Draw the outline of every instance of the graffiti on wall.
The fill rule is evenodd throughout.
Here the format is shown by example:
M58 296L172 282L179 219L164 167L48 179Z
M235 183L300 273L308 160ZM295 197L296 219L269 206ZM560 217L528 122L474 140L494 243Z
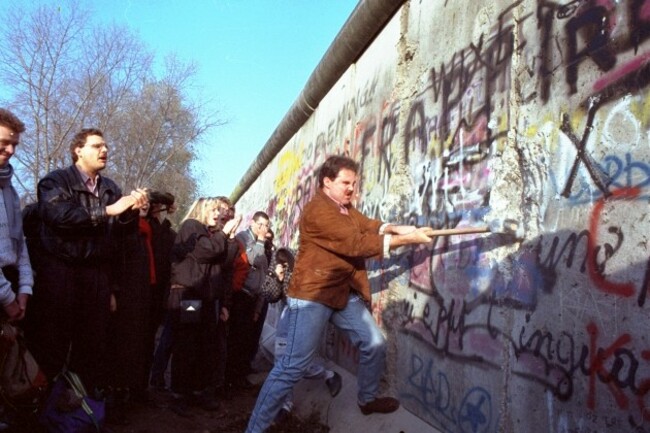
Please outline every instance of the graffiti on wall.
M439 237L432 246L402 249L389 260L368 262L375 320L401 329L398 341L401 365L398 388L407 407L441 430L453 432L489 432L501 430L516 407L502 404L516 391L546 402L535 416L548 422L548 431L650 431L650 409L646 408L650 386L650 347L645 338L646 324L638 325L648 307L650 261L644 232L650 183L650 0L579 0L569 1L515 1L495 16L493 28L440 58L422 60L428 65L413 99L399 100L377 73L359 84L315 133L297 134L274 162L276 171L268 207L280 244L295 246L300 213L318 186L315 170L329 154L347 154L361 163L358 207L364 214L388 221L445 228L479 225L490 212L496 173L492 169L506 147L541 143L537 161L521 161L515 172L528 164L543 165L543 184L524 185L524 195L536 188L544 192L521 201L539 201L541 233L513 247L513 240L481 235ZM358 353L347 340L335 338L336 359L347 365L358 363ZM410 185L409 194L393 195L391 187L406 172ZM515 99L532 114L524 120L514 116L511 105ZM399 286L400 298L397 302L385 290ZM494 257L505 245L511 253ZM519 151L520 160L530 154Z
M564 313L579 312L576 318L564 322L570 327L547 330L548 323L537 318L548 306L539 298L561 298L572 282L570 295L591 290L632 303L640 308L646 304L649 276L649 258L626 258L638 241L629 235L631 227L604 218L606 208L622 206L642 216L646 209L640 203L648 203L646 151L638 148L649 144L648 105L650 97L646 89L650 80L648 53L643 50L647 34L650 2L628 2L617 6L614 2L575 1L567 6L541 1L536 16L541 46L531 47L522 42L512 49L539 50L536 57L541 60L538 79L539 98L534 100L542 105L550 105L552 92L562 91L567 99L592 80L589 92L583 92L573 111L563 111L555 125L555 139L571 149L569 162L551 164L551 183L556 195L565 199L560 207L590 209L590 216L578 231L564 230L546 233L523 244L517 253L497 265L490 262L489 250L494 247L483 237L439 240L432 248L411 251L410 285L415 291L413 300L404 300L400 306L405 335L415 335L430 348L434 358L491 369L496 374L503 369L504 351L515 355L510 367L513 375L549 391L557 401L583 401L586 414L608 405L620 411L618 420L610 419L607 424L640 428L650 421L646 405L647 384L650 377L647 346L640 331L604 333L620 317L611 318L612 301L593 301L580 306L566 302ZM417 129L411 151L426 142L428 146L442 145L442 152L420 147L421 155L432 157L426 168L412 166L413 177L427 181L417 192L416 221L461 226L468 213L480 216L488 211L488 201L465 202L451 199L439 188L444 171L445 139L453 135L451 128ZM496 431L496 423L483 430L475 424L468 430L456 420L451 425L446 412L450 405L440 406L440 382L428 379L429 387L424 388L405 379L403 395L418 402L419 411L446 431ZM444 119L452 118L445 114L445 108L426 101L414 103L414 119L428 119L424 114L429 109ZM500 124L500 107L472 104L486 115L483 123L493 127ZM520 326L506 325L498 318L501 311L520 312L526 319ZM498 158L498 131L506 132L509 122L503 128L490 128L492 139L486 159ZM473 88L467 80L465 88L494 90L483 76ZM432 69L434 79L449 75L450 67ZM458 395L449 399L452 403L464 400L461 388L451 390ZM624 261L629 263L623 269L613 269L611 263ZM440 101L440 87L432 86L435 103ZM558 33L564 35L565 49L558 49ZM421 358L413 373L427 371ZM594 73L580 64L592 62L599 73ZM492 40L509 27L499 20L499 29ZM445 214L433 217L425 215L428 209ZM480 171L469 174L475 183L480 179ZM456 117L468 125L468 116ZM418 120L418 125L432 124L434 122ZM534 23L529 14L522 18ZM481 419L494 419L495 413ZM435 204L425 202L435 197Z

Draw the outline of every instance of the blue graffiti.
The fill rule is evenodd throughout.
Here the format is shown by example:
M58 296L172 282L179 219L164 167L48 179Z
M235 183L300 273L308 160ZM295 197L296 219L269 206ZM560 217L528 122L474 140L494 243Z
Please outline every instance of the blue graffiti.
M431 358L426 360L414 354L411 358L410 369L406 382L406 392L402 392L400 396L404 401L409 400L417 405L419 409L423 411L423 418L428 420L442 431L453 433L488 433L493 426L493 411L491 395L488 391L480 387L473 387L462 397L460 405L454 404L450 382L446 374L441 371L437 371Z
M459 426L462 432L481 433L487 433L490 426L488 414L492 413L491 395L484 389L479 387L475 387L468 392L462 402L458 420ZM469 430L464 427L469 427Z
M642 161L635 161L629 152L622 157L611 155L607 156L597 165L601 172L605 174L609 179L606 186L609 191L626 188L638 188L642 189L650 187L650 165ZM568 198L571 204L578 205L591 203L603 197L604 193L599 188L594 188L591 182L586 178L582 178L579 182L577 186L573 188L571 194ZM557 176L551 173L550 178L555 191L560 191ZM644 201L650 199L650 194L636 196L636 201Z

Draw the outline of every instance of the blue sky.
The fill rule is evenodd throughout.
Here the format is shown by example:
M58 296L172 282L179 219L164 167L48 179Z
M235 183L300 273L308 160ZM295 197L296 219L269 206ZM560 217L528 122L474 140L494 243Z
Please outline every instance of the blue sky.
M228 125L217 128L204 138L211 151L202 153L195 167L202 195L229 195L248 168L297 97L311 74L357 4L357 0L96 0L90 3L96 20L127 25L136 32L161 61L169 53L176 53L181 60L197 62L199 70L195 81L204 97L214 100L222 118L228 120Z

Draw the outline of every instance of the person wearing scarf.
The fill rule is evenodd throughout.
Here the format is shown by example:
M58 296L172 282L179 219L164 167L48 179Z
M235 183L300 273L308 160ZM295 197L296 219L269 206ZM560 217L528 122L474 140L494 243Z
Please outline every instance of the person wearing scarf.
M33 276L22 227L22 220L19 197L11 182L15 171L9 161L14 154L20 138L20 134L25 131L25 126L15 115L6 109L0 108L0 264L1 269L0 278L0 299L4 312L3 316L6 320L13 321L20 320L24 317L29 297L32 293L33 281Z

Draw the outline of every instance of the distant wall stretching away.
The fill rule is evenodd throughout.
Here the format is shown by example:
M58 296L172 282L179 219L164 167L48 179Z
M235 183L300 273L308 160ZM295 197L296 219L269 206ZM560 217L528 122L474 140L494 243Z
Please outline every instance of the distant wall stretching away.
M481 224L482 219L516 219L526 231L522 243L497 234L439 237L431 248L404 248L389 260L368 262L374 295L372 312L391 342L387 381L407 409L444 432L605 432L650 431L650 214L650 0L502 1L410 0L403 5L363 54L330 91L303 127L295 134L236 204L248 216L260 208L270 213L278 244L296 246L301 210L316 190L315 170L328 155L346 153L362 165L357 208L381 220L444 228ZM323 350L339 364L355 372L357 354L346 339L332 329Z

